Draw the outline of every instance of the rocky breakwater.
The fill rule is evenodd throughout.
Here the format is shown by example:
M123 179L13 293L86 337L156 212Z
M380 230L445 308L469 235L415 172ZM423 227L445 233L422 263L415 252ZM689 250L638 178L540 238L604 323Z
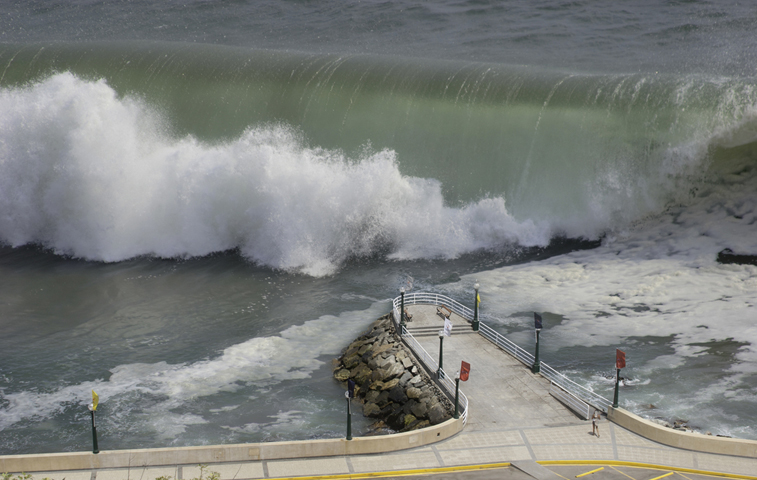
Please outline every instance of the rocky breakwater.
M413 430L440 423L450 418L454 407L448 398L440 390L416 359L412 352L400 341L389 313L375 321L369 330L350 344L334 364L334 377L345 385L350 378L356 383L355 399L360 402L365 416L377 419L373 426L374 430L379 430L385 425L393 431L402 432Z

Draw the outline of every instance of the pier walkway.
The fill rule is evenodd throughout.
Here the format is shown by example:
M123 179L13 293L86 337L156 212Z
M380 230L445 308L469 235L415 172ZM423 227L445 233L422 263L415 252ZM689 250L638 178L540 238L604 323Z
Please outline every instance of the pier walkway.
M591 421L583 420L549 394L550 383L471 329L467 319L452 313L452 336L443 340L443 366L453 377L463 359L471 365L470 379L459 386L467 397L469 414L465 429L454 437L426 446L389 453L291 459L209 463L206 472L219 472L221 480L265 478L370 478L399 476L479 479L548 480L571 479L588 472L593 472L582 478L593 480L647 480L655 478L704 479L710 471L717 478L749 478L757 480L757 458L712 454L670 447L649 440L603 418L599 423L600 437L592 435ZM34 472L34 479L75 480L151 480L161 477L183 480L197 478L201 472L197 465L184 464L165 466L133 466L129 468ZM445 323L432 305L406 304L413 318L407 325L407 330L431 358L439 359L439 331Z
M549 394L550 383L540 375L531 373L523 364L472 330L469 322L456 313L451 313L450 318L453 325L451 336L443 339L443 369L452 376L459 370L462 360L472 365L468 382L460 382L460 387L468 398L471 415L468 419L465 431L499 431L508 429L586 425L584 421ZM407 324L407 330L438 363L440 342L438 332L444 327L444 320L437 313L436 305L411 305L406 308L413 318Z

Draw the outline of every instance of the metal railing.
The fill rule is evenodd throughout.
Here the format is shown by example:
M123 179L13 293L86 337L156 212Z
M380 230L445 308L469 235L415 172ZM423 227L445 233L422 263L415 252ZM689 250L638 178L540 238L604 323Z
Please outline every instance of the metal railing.
M541 375L595 408L606 412L612 402L589 389L578 384L545 363L541 360L540 365ZM473 310L444 295L429 293L405 293L404 305L433 305L438 306L445 305L452 311L470 322L473 320ZM529 368L533 366L534 356L485 324L480 321L479 334L511 355ZM409 333L403 329L403 340L407 336L412 338L413 348L419 348L425 356L423 360L431 370L438 368L436 363L431 357ZM398 297L393 300L393 319L399 329L400 317L399 310L402 297ZM452 393L454 396L454 382L448 379L452 386ZM467 398L466 400L466 419L467 417Z
M606 413L613 402L578 384L548 365L544 362L540 362L540 374L565 390L571 393L588 404Z
M437 378L438 384L444 388L454 403L456 388L455 382L443 369L439 369L438 364L433 358L407 330L406 328L401 326L399 322L399 302L395 300L395 305L393 309L393 318L396 328L401 330L401 335L402 339L415 354L426 366L429 372L438 372L442 374ZM468 400L462 390L459 393L459 413L464 425L467 424L468 414ZM424 300L415 304L427 304ZM454 311L451 306L444 303ZM406 294L406 302L408 297Z
M479 333L485 338L510 354L525 365L531 367L534 363L534 356L485 324L480 321Z
M421 293L405 293L405 305L419 304L423 304L439 306L444 305L452 311L472 323L474 314L473 310L447 296L439 294L419 292ZM394 299L394 308L396 311L395 315L398 315L401 300L401 296ZM395 317L395 321L398 321L398 317Z
M583 419L588 421L592 416L592 410L591 406L571 393L565 390L556 383L551 381L550 386L550 394L556 398L562 403L572 410Z

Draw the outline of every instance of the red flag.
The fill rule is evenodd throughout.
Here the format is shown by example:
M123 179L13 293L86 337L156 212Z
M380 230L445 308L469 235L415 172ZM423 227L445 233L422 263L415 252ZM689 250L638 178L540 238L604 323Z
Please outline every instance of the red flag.
M467 381L469 377L470 369L470 364L464 361L462 361L461 365L460 376L460 380L465 381Z
M625 368L626 365L625 352L622 351L618 349L616 349L616 368L619 369Z

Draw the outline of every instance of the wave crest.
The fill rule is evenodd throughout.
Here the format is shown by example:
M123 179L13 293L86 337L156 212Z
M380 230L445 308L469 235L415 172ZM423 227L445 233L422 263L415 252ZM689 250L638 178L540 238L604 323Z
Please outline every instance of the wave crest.
M301 134L287 125L266 125L247 129L239 138L217 144L202 143L193 137L173 138L158 113L137 99L119 96L103 81L88 82L64 72L29 87L0 92L0 225L0 241L16 246L34 242L64 254L91 260L113 262L143 255L163 257L199 256L236 248L250 260L272 267L319 275L332 273L347 258L385 252L394 258L453 257L478 248L494 248L506 243L545 245L550 238L549 226L517 221L508 214L502 197L487 198L460 208L445 207L440 181L401 175L396 154L392 150L366 151L358 158L350 158L340 151L308 146Z

